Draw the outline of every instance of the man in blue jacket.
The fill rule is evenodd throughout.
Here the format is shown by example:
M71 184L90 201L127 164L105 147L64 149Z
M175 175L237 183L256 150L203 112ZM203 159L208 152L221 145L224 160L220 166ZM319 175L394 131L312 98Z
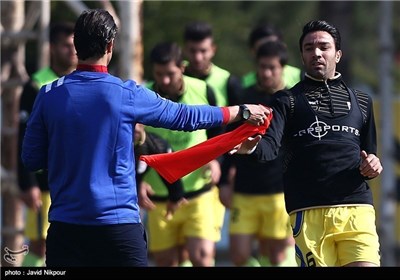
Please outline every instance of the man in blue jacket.
M151 126L188 131L213 127L241 120L243 115L238 106L220 108L206 105L198 106L190 106L169 101L130 80L125 82L107 72L107 67L112 57L117 27L112 17L106 10L85 10L77 20L74 32L74 43L78 58L78 65L76 71L42 87L36 99L25 133L22 150L22 159L25 166L32 171L48 169L50 195L52 203L49 212L50 227L47 238L46 264L51 267L72 266L147 266L147 247L146 234L140 219L135 180L135 167L132 137L135 124L140 123ZM259 105L246 105L249 111L248 122L260 126L269 113L269 109Z

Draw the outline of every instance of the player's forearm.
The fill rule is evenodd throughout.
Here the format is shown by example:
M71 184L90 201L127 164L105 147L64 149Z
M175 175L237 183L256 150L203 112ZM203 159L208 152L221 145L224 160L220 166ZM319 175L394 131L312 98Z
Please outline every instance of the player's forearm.
M252 104L244 104L244 109L240 111L240 106L233 106L225 107L229 114L227 118L224 112L224 123L228 124L236 121L245 120L249 123L255 125L262 125L269 114L271 114L272 110L271 108L266 107L262 105Z
M240 115L239 114L239 106L228 106L230 107L226 107L229 113L229 116L226 121L226 117L224 117L224 123L229 124L233 122L240 121L241 119Z

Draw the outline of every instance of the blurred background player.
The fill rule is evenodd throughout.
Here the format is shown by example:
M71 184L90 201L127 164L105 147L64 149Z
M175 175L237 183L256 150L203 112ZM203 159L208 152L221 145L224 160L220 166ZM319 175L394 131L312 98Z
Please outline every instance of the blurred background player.
M146 132L143 124L136 123L134 137L134 141L136 168L136 178L138 193L142 193L141 185L146 184L143 180L143 176L150 170L148 165L143 161L139 161L139 157L142 155L148 155L166 153L172 152L172 148L166 140L153 133ZM178 179L175 183L170 183L160 176L161 179L167 188L168 190L168 198L165 218L170 219L172 216L178 207L179 208L181 204L185 204L187 202L185 198L183 198L183 188L182 181ZM155 205L147 195L148 194L143 194L139 204L144 209L154 209ZM147 186L142 188L144 192L148 191L151 187Z
M167 220L167 205L172 202L168 199L168 188L154 169L149 170L143 179L147 184L142 184L138 200L145 201L150 200L154 202L155 207L147 208L149 239L149 250L157 266L177 266L186 258L183 253L188 252L188 257L193 266L213 266L215 230L214 209L214 195L212 191L213 185L208 165L198 169L182 178L184 192L183 196L188 203L182 203ZM208 96L213 93L211 88L204 81L183 75L184 67L181 50L177 43L158 43L151 52L151 60L153 67L154 82L150 82L147 86L164 97L173 101L186 104L209 104ZM182 150L207 140L206 130L198 130L194 132L174 131L165 129L146 126L146 132L154 133L167 141L174 151Z
M236 175L233 180L233 186L229 184L229 178L223 177L221 181L220 190L221 200L226 207L230 209L230 224L229 228L230 250L230 257L235 266L297 266L295 259L294 241L290 225L289 216L286 211L283 190L282 151L280 156L272 162L261 163L246 155L235 155L225 157L223 170L236 168ZM258 47L256 55L256 67L257 83L245 88L241 96L243 101L270 106L275 92L286 88L283 78L283 70L288 60L288 52L285 44L280 41L269 41ZM257 249L253 258L253 248ZM227 170L224 175L231 174Z
M218 49L214 38L212 27L209 23L202 21L195 21L188 23L185 27L183 36L184 42L184 56L188 61L183 74L203 80L213 89L216 99L216 104L220 106L237 105L241 88L240 79L225 69L216 65L213 61ZM216 218L215 231L216 235L213 241L217 242L221 240L221 232L224 221L225 209L219 199L218 188L213 188L215 199L215 209L214 214ZM220 164L222 160L222 156L217 160L211 161L209 164L214 185L219 182L221 174ZM208 137L210 138L223 132L223 129L220 128L216 129L208 130Z
M262 44L271 41L283 41L283 36L281 31L271 24L267 23L260 23L254 27L249 35L248 42L249 48L251 53L253 57L255 57L258 49ZM286 64L283 70L283 79L287 88L290 88L300 81L304 75L301 69L290 65ZM257 76L255 70L246 74L242 78L242 86L245 88L255 84L257 81Z

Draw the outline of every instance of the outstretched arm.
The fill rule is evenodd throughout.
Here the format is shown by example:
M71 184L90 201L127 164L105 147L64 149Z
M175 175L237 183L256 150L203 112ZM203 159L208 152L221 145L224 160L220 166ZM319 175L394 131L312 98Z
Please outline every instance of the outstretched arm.
M253 154L260 162L273 160L277 157L283 137L286 124L290 116L291 106L290 93L286 91L280 91L274 95L274 99L272 104L273 114L273 118L267 131L264 135L260 135L248 138L247 140L234 148L231 152L231 154L235 153L242 154Z
M205 105L188 105L171 101L164 98L152 91L142 87L137 87L138 92L130 97L133 99L126 102L126 113L132 117L134 122L141 123L155 127L161 127L176 130L191 131L199 129L206 129L227 124L238 121L242 119L239 113L239 106L220 107ZM267 116L271 113L270 109L262 105L248 104L247 106L251 112L247 122L253 125L262 125ZM133 106L135 110L131 110Z

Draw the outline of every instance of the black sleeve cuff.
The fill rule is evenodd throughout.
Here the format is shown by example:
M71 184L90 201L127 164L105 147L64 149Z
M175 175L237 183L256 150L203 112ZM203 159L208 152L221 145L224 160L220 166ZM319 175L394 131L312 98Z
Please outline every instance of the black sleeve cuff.
M168 200L173 201L171 202L176 202L183 198L184 196L184 190L183 185L181 180L178 180L173 183L172 184L167 182L163 177L162 179L168 190Z

